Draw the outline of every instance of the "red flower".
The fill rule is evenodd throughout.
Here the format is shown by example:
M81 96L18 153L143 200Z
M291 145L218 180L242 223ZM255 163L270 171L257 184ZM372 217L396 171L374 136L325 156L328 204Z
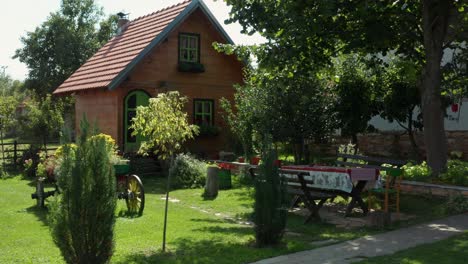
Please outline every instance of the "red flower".
M230 170L232 167L232 165L228 163L218 163L218 167L221 169Z

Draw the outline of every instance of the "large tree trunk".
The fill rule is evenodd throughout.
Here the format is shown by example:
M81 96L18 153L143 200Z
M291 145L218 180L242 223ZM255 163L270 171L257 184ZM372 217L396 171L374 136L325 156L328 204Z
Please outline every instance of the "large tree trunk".
M422 78L421 94L424 126L424 139L427 155L427 161L433 172L433 175L437 176L445 169L447 160L447 142L444 125L444 112L441 97L441 61L443 53L443 43L446 36L450 11L453 6L453 0L423 0L423 20L424 42L425 54L426 62Z

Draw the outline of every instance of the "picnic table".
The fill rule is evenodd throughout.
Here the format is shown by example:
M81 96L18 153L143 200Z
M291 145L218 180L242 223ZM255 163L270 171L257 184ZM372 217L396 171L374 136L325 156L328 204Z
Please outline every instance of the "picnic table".
M305 177L309 180L309 185L311 188L333 192L343 197L351 197L351 199L347 206L345 215L349 216L354 208L358 206L363 210L365 216L368 212L367 204L362 200L362 193L367 183L376 180L379 174L379 170L375 168L345 168L325 166L305 166L297 165L295 166L282 166L282 169L286 174L288 170L290 171L303 171L309 175Z

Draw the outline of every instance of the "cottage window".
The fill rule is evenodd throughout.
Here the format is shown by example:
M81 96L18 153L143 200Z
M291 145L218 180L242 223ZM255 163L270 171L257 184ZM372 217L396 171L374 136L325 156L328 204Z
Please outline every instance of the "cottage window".
M200 36L197 34L181 33L179 36L179 62L199 63L200 61L200 51L199 47L200 45L199 39L200 41Z
M214 102L213 100L205 99L195 99L194 102L194 124L201 126L212 126L213 124L214 114L213 116L214 110L213 112L214 106Z

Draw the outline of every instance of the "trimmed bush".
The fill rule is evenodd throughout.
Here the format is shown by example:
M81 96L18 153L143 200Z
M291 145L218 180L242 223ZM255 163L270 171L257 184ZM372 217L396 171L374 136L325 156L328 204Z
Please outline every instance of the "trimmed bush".
M278 244L282 239L286 225L286 219L287 215L285 186L279 175L278 167L274 164L275 156L271 149L266 151L262 155L262 161L263 161L259 167L259 172L258 177L255 178L255 193L254 216L256 242L258 247L270 246Z
M97 137L93 138L87 138L88 125L85 119L81 125L81 134L78 146L75 151L70 145L64 145L62 149L61 165L58 171L57 182L62 194L51 205L51 212L49 216L51 231L54 242L59 248L64 258L67 263L108 263L114 251L114 232L116 200L115 190L116 186L113 166L110 162L109 146L104 138Z
M206 164L199 160L189 154L179 154L175 159L169 171L172 179L172 188L196 188L203 187L205 183L206 177Z

